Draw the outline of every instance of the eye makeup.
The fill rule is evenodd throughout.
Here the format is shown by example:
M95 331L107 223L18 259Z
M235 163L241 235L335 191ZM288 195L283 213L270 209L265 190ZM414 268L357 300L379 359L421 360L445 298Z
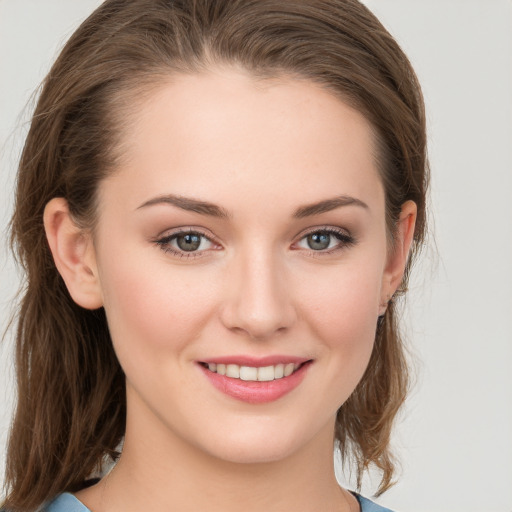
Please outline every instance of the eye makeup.
M207 251L214 250L218 250L222 247L211 239L212 238L197 228L190 227L185 229L181 228L154 241L164 252L169 253L180 258L195 258L204 256Z
M324 255L336 253L356 244L356 239L345 230L337 227L329 226L317 227L303 234L297 243L292 245L294 250L303 249L315 253L315 255Z
M209 251L222 249L221 245L199 228L191 227L187 228L181 228L152 241L163 251L179 258L193 258L204 257ZM301 234L299 240L291 245L291 250L303 250L317 256L330 255L346 249L356 244L356 239L345 230L338 227L327 226L313 228Z

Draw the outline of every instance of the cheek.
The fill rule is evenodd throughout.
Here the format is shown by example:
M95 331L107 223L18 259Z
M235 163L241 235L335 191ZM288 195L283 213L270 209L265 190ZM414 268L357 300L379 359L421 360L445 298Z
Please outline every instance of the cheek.
M376 265L348 266L330 273L322 280L322 275L317 273L314 280L302 283L304 300L302 309L307 315L307 322L315 331L315 337L322 340L324 350L328 352L333 372L339 371L341 366L344 375L354 386L363 374L373 349L380 296L381 273Z
M323 275L321 270L310 274L304 273L300 283L303 309L311 313L311 320L319 329L350 331L357 331L369 324L375 326L380 300L380 291L382 275L377 266L350 266L342 267L333 272L328 268ZM319 321L314 321L315 316Z
M161 356L170 349L174 352L181 353L190 341L197 337L210 315L212 294L208 288L198 286L200 279L190 273L173 270L166 265L140 265L140 261L148 261L142 257L137 261L132 259L133 264L126 260L119 264L106 266L104 274L107 278L102 281L105 309L114 346L122 364L150 359L161 360Z

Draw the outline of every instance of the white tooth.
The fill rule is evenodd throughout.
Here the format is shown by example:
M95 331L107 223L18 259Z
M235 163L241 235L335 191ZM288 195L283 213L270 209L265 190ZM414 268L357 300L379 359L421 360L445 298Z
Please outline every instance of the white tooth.
M284 368L284 376L286 377L292 374L295 368L295 365L292 363L288 363Z
M217 364L216 372L221 375L226 375L226 365L224 364Z
M283 377L284 375L284 364L279 364L274 367L274 377L275 379L279 379Z
M217 364L215 363L209 363L208 366L209 370L213 372L216 372L217 368Z
M274 370L274 366L269 366L265 367L261 367L257 369L257 380L260 381L270 381L274 380L275 371Z
M258 380L258 369L254 367L241 366L239 376L240 374L240 379L246 381L254 381Z
M227 365L226 366L226 375L227 377L236 378L240 378L240 368L238 365L234 364L229 364Z

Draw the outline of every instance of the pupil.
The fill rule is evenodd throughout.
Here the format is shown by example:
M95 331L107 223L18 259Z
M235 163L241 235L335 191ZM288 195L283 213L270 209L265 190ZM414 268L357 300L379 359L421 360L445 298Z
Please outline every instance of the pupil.
M316 250L322 250L327 249L330 243L330 234L326 233L314 233L309 235L308 235L307 239L308 245L311 249Z
M201 237L196 234L184 234L186 235L181 235L177 237L177 244L180 249L184 251L188 251L188 252L197 250L199 248L201 241Z

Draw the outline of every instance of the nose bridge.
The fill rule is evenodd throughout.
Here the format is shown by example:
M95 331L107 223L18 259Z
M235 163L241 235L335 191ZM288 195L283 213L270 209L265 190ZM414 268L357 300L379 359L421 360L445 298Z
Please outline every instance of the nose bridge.
M231 291L224 313L224 322L228 328L245 331L251 338L266 338L277 332L290 327L295 320L295 313L283 263L279 255L272 247L260 245L256 250L253 246L237 255L235 267L228 278L231 282Z

